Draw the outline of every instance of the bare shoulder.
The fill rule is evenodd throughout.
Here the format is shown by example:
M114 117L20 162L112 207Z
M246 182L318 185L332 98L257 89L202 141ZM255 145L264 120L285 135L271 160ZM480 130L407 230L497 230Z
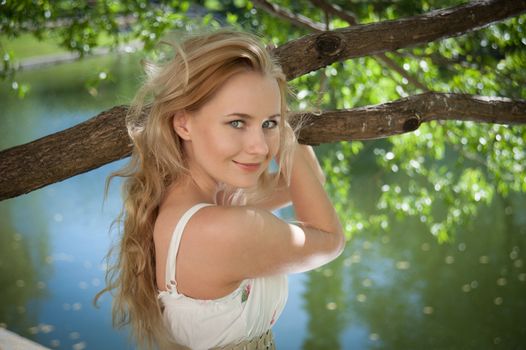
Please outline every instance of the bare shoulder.
M260 208L245 206L209 206L199 210L188 224L186 230L198 239L203 239L207 241L222 245L230 245L234 244L243 246L258 238L263 239L265 234L269 235L276 230L289 230L289 225L268 211Z
M223 206L209 206L199 210L188 223L186 227L181 249L186 248L188 253L194 256L195 260L185 254L188 262L193 262L200 265L206 264L208 268L214 270L227 281L233 281L274 274L305 271L319 266L335 258L339 253L339 242L335 240L334 235L315 229L291 224L280 219L267 210L248 206L231 207Z
M195 215L196 219L193 220L192 227L206 234L217 238L221 237L226 238L230 236L236 236L248 233L247 229L258 231L266 229L265 225L276 225L285 224L285 222L279 219L269 211L260 208L247 206L209 206L199 210Z
M154 239L161 241L170 240L172 236L174 230L177 224L180 220L185 211L185 208L181 206L171 205L166 205L161 207L157 216L155 222L153 230L154 234Z
M156 218L153 229L153 238L155 249L156 271L156 280L159 289L164 290L166 285L165 280L165 271L168 252L175 228L181 217L184 213L185 208L181 206L171 205L163 205L160 209Z

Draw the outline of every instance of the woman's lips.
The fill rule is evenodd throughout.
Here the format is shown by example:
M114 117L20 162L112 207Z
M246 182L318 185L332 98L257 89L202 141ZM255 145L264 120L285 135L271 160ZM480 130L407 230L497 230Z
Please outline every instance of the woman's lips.
M239 162L234 160L233 162L239 167L244 170L247 171L256 171L260 168L261 164L262 163L247 163Z

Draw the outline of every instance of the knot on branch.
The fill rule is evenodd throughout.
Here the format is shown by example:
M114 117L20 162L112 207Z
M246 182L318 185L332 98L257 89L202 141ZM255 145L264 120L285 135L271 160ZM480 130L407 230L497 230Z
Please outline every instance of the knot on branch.
M325 33L320 35L316 38L315 45L317 51L320 55L325 56L333 56L341 52L342 48L342 41L340 37L332 33Z
M421 121L420 122L420 118L418 115L414 115L416 116L410 117L404 122L402 127L404 132L408 132L413 131L419 128Z

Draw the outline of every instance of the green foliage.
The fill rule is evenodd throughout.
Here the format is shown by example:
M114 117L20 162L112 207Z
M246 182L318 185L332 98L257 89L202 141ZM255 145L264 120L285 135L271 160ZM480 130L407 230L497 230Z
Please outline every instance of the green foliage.
M507 196L514 192L526 192L525 146L526 130L521 126L486 125L469 122L433 122L422 126L415 132L382 140L340 143L320 150L328 180L327 185L349 236L361 232L380 232L389 230L393 221L416 216L439 241L454 239L456 227L471 220L483 204L490 203L495 196ZM344 109L390 101L420 92L411 82L411 77L434 91L455 92L526 99L526 36L524 23L526 16L522 15L458 37L450 38L386 54L402 68L406 74L397 73L375 57L365 57L339 62L297 78L291 84L296 95L290 106L296 110ZM17 51L9 48L6 42L27 32L42 40L56 40L62 48L85 55L101 44L115 47L124 42L141 41L147 51L153 49L158 40L179 29L190 30L205 27L235 26L261 35L267 43L277 46L309 33L306 28L298 28L288 21L274 17L246 0L154 1L136 0L89 1L5 0L0 2L1 54L3 58L1 77L10 81L13 89L22 95L29 89L16 81L13 66ZM361 24L413 16L436 9L465 3L459 0L388 1L340 1L332 1L353 15ZM274 0L273 4L332 28L348 26L340 17L328 16L309 1ZM109 70L101 69L87 86L94 92L98 82L112 78ZM361 178L360 164L374 165L377 169L375 178ZM372 207L375 214L367 216Z
M483 205L488 205L496 195L503 196L526 190L526 177L524 145L526 141L526 130L521 126L492 125L469 122L433 122L422 126L416 132L378 141L342 143L332 147L323 147L323 164L328 180L327 185L349 237L360 232L387 232L392 226L392 220L404 220L413 215L441 242L454 239L457 227L470 222ZM523 29L526 16L520 16L463 36L443 40L389 54L406 72L434 91L457 92L526 99L524 66L526 62L526 34ZM385 102L419 92L405 77L389 69L372 56L345 61L296 79L293 83L296 94L295 108L320 110L349 108ZM410 2L402 1L397 3L343 3L339 4L355 14L361 23L405 17L447 5L443 3L421 2L422 9L404 5ZM356 167L374 160L378 166L377 177L363 181ZM342 22L338 19L331 22L331 27L342 27ZM371 205L375 206L374 216L369 214ZM364 197L373 197L372 203L364 201ZM358 188L353 186L358 181Z
M42 41L57 41L60 48L73 52L78 53L81 57L92 53L93 49L102 45L115 49L121 44L139 40L147 50L151 50L166 32L172 30L183 27L186 22L186 10L189 6L188 2L172 1L158 1L154 4L145 0L127 0L99 1L41 0L37 1L23 0L5 0L0 2L0 33L0 54L3 59L2 69L0 73L0 79L9 81L13 89L22 97L28 88L16 81L16 52L7 48L10 41L16 39L24 34L30 34Z

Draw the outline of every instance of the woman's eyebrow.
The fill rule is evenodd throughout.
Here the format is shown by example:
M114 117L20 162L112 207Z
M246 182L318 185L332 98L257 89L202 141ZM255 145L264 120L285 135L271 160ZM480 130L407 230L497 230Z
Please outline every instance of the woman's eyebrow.
M233 112L235 113L230 113L226 115L225 116L225 117L229 117L234 116L239 117L243 119L254 119L255 117L249 114L243 113ZM266 118L267 119L272 119L281 117L281 114L277 113L278 114L274 114Z

